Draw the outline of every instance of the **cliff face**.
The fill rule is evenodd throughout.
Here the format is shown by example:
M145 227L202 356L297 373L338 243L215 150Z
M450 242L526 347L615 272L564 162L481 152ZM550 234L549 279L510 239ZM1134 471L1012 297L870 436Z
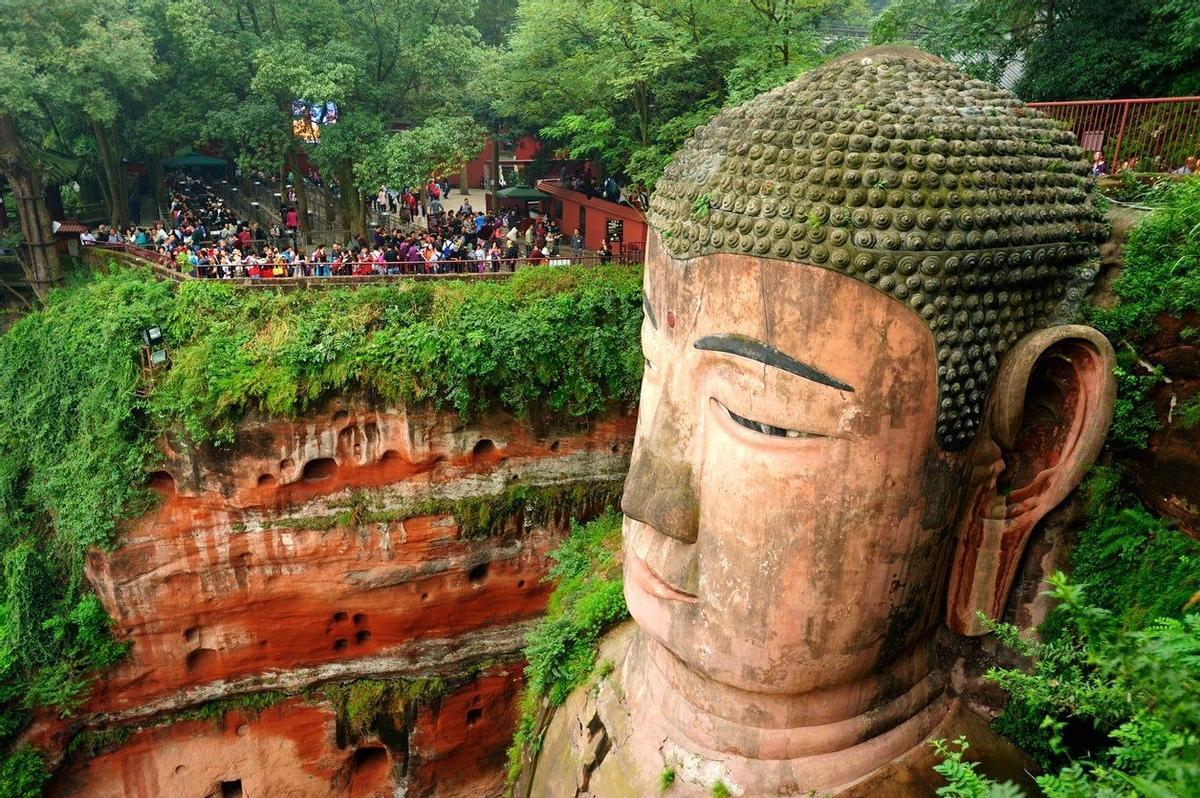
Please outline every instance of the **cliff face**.
M246 419L231 447L194 447L164 440L164 465L149 481L162 500L125 530L118 549L90 556L87 573L116 623L115 634L132 645L126 660L102 677L80 717L97 745L74 746L55 782L56 795L153 795L194 793L200 795L390 795L402 788L410 795L487 795L498 791L520 678L519 652L525 632L545 608L547 555L573 517L584 519L617 502L636 418L619 413L563 433L536 435L524 424L497 415L465 425L453 414L378 408L344 400L296 422ZM372 717L376 726L363 726L360 690L339 703L313 685L356 684L366 678L390 695L415 679L439 685ZM187 720L188 713L203 703L265 692L289 696L256 713L209 703L217 720ZM60 750L77 730L44 720L33 734Z

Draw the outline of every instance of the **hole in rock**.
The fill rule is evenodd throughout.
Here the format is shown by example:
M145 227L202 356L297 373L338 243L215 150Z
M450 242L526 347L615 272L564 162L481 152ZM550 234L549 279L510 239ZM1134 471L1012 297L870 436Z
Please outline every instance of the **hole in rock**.
M175 774L180 775L187 771L187 767L181 763L180 765L176 766L174 770Z
M159 471L151 472L147 477L147 483L149 488L159 494L165 496L169 496L176 493L176 485L174 477L167 471Z
M347 419L349 415L348 411L343 409L336 412L332 417L332 421L336 423L337 422Z
M491 439L480 439L473 448L472 452L473 456L478 457L485 456L495 451L496 447L494 443Z
M383 775L388 767L388 756L385 748L376 746L370 746L357 749L353 754L352 771L357 775Z
M466 726L472 726L482 718L483 710L480 708L469 709L466 716Z
M220 794L221 798L243 798L244 794L241 779L227 781L220 782Z
M340 638L335 640L333 646L333 651L338 651L346 649L348 645L348 640L344 638Z
M190 643L196 643L199 638L200 627L194 626L185 630L183 634L186 641Z
M400 454L398 451L389 449L384 451L381 458L381 462L390 462L400 459Z
M306 463L303 468L302 475L303 480L308 481L317 481L330 478L336 473L337 467L336 461L331 458L316 458Z
M525 580L519 580L517 584L518 589L519 588L523 588L526 584Z
M355 633L355 641L357 644L361 644L365 642L371 638L371 632L368 630L361 630Z
M289 458L284 458L279 463L279 469L285 472L291 470L294 466L294 461Z
M355 626L360 626L367 620L367 616L362 613L357 613L353 615L352 621Z
M217 652L209 648L198 648L188 654L185 662L187 670L192 673L204 670L216 664L217 660Z
M261 488L271 487L274 486L277 482L276 478L270 474L263 474L258 477L257 484Z
M373 421L363 424L363 433L368 443L374 443L379 437L378 424Z
M427 601L429 597L429 593L425 592L421 594L421 601Z
M559 441L556 440L551 443L549 448L551 452L555 452L559 451L560 445Z
M468 581L474 586L479 586L487 577L489 569L489 563L483 563L472 568L468 574Z
M613 442L611 446L611 453L615 454L619 453L620 447L618 442Z
M333 622L338 623L346 621L348 616L346 612L342 611L338 611L333 616Z
M236 729L236 734L239 736L246 736L250 730L248 724L239 724Z

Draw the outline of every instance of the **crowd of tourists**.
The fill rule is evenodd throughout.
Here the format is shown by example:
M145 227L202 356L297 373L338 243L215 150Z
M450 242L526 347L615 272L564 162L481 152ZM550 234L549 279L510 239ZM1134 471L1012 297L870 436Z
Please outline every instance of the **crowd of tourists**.
M601 180L595 176L590 161L584 163L582 168L570 170L564 165L559 172L559 185L583 193L589 199L598 198L616 203L625 204L642 211L647 210L649 205L649 193L644 182L636 182L621 186L611 173Z
M1198 166L1198 160L1196 156L1187 156L1179 166L1170 168L1161 156L1154 156L1149 167L1139 161L1138 156L1132 156L1124 159L1111 170L1103 153L1097 150L1093 155L1091 170L1092 176L1097 177L1128 172L1148 171L1158 173L1170 172L1170 174L1183 176L1195 174Z
M408 224L374 226L369 237L357 236L347 241L304 247L297 243L295 209L282 208L283 224L266 231L257 223L240 220L215 191L201 180L185 175L169 176L170 201L167 218L148 226L131 226L123 231L104 226L81 234L82 244L125 244L142 250L161 263L197 277L227 279L465 273L512 271L520 265L542 265L582 257L584 241L578 230L565 240L553 219L521 219L513 209L496 215L474 210L466 199L457 210L445 212L432 205L424 227ZM607 247L600 259L609 260Z

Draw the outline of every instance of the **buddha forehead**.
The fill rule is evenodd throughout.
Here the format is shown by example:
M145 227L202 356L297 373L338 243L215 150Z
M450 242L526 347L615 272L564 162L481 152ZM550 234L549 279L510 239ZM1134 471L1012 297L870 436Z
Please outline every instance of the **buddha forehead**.
M1084 153L1071 134L998 87L967 78L943 61L907 48L878 48L848 56L719 115L695 131L660 178L647 216L665 255L678 262L718 253L777 259L833 271L870 285L917 315L932 333L938 363L937 438L946 450L963 449L978 431L989 382L1002 354L1026 333L1068 318L1094 278L1095 242L1104 232Z

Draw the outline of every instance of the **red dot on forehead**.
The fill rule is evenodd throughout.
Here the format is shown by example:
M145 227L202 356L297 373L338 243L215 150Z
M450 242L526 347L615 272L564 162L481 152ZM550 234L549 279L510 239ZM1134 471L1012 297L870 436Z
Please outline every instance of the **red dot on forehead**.
M676 324L676 317L674 311L669 310L667 314L667 323L669 328L674 328Z

